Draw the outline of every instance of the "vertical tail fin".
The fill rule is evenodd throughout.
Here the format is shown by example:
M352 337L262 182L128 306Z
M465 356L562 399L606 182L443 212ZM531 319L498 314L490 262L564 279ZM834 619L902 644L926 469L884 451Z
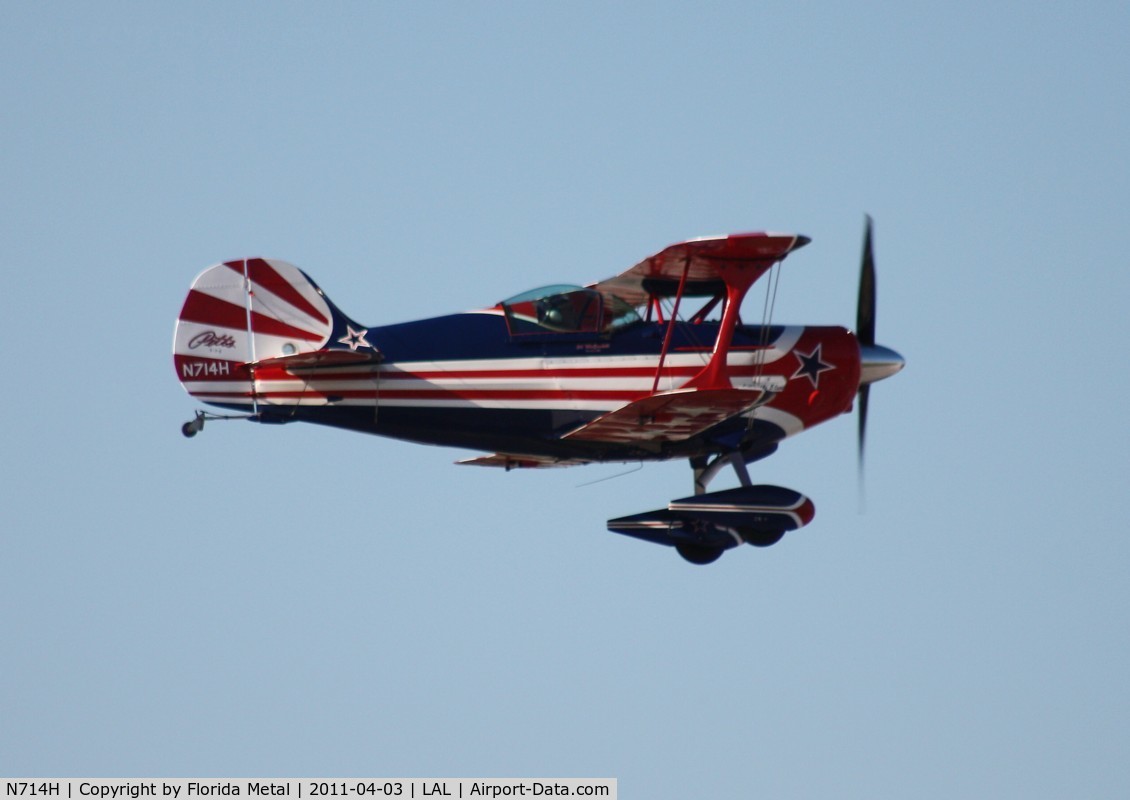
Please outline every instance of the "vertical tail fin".
M278 260L258 258L225 262L208 268L195 279L179 315L174 336L173 355L177 376L188 393L201 401L241 410L254 410L259 403L255 381L255 365L267 360L307 354L327 349L338 337L345 338L359 327L340 312L307 275L291 264Z

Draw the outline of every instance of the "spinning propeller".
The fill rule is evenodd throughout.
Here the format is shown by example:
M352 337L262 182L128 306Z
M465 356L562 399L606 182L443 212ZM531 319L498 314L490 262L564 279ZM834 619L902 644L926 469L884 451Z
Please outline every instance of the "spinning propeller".
M891 349L875 343L876 314L876 279L872 239L872 219L867 215L865 226L857 313L856 336L860 344L861 358L861 372L858 393L859 416L858 421L858 457L860 473L862 475L864 455L870 384L894 375L906 365L903 356Z

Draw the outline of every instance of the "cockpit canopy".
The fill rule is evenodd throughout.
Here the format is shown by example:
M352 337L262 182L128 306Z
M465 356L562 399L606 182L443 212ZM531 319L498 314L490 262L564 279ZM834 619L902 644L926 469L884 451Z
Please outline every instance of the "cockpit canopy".
M571 285L560 284L542 287L512 297L499 304L504 311L511 335L566 333L608 334L639 321L640 317L632 306L614 295L606 295L594 289Z

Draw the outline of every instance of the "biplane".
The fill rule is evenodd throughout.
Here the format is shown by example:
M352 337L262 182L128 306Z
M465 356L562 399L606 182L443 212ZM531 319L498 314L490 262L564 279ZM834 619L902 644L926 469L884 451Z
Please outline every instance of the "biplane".
M748 233L694 239L669 246L615 277L585 286L553 285L526 292L482 309L390 325L362 325L345 315L305 273L285 261L263 258L233 260L211 266L195 278L176 323L173 358L177 376L190 396L229 413L198 412L181 430L189 438L202 430L207 419L243 418L262 423L310 422L421 443L486 451L459 464L512 469L537 469L599 463L687 459L693 473L693 492L659 509L608 520L609 530L673 548L689 563L706 564L738 545L768 546L814 519L813 501L793 489L752 483L747 465L773 453L781 441L851 410L858 397L861 464L870 385L903 369L903 357L875 341L875 275L870 218L865 227L856 328L773 324L769 290L760 324L747 324L741 317L742 300L762 275L773 292L780 262L811 240L798 234ZM727 466L735 471L739 487L710 492L709 484Z

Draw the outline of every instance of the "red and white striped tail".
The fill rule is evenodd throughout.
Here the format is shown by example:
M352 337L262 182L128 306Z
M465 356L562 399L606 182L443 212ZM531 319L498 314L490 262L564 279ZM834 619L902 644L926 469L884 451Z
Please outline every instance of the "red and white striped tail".
M175 331L173 350L176 374L188 393L202 401L230 406L252 406L255 402L251 365L269 359L313 352L325 347L333 331L333 310L317 286L298 268L284 261L257 258L220 263L205 270L194 281L179 315Z

